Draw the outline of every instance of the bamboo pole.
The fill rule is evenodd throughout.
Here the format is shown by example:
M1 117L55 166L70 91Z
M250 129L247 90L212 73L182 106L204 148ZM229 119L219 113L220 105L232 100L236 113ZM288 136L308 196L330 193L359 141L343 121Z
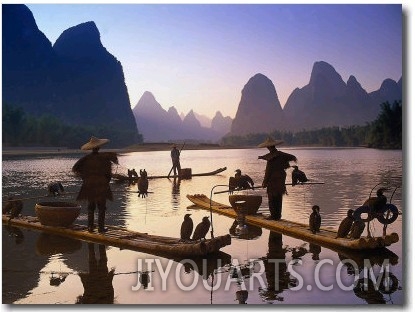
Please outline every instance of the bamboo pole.
M265 189L265 187L259 186L256 186L252 187L244 189L239 189L229 190L214 192L214 194L219 194L223 193L239 191L253 189ZM323 182L306 182L297 184L295 185L307 185L322 184L326 184ZM293 185L290 183L285 183L286 186Z

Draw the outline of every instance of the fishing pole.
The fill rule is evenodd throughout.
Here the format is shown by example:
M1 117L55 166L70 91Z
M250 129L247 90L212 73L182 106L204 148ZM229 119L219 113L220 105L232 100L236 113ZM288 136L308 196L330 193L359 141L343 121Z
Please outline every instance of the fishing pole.
M255 189L262 189L266 187L260 186L253 186L255 187L251 187L244 189L239 189L239 188L232 190L231 189L223 191L215 192L213 193L216 194L231 192L244 190ZM307 185L322 184L326 184L323 182L306 182L297 184L298 185ZM285 183L286 186L292 185L292 183Z

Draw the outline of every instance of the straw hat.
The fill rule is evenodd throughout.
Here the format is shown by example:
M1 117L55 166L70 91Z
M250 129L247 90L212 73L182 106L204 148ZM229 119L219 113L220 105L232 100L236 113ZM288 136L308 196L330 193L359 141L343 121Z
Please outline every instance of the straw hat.
M275 140L270 137L268 137L264 142L258 145L258 147L262 148L265 147L269 147L279 145L284 143L284 141L282 140Z
M109 140L107 139L99 139L93 136L92 136L89 142L88 142L81 147L81 150L91 150L95 148L99 147L109 142Z

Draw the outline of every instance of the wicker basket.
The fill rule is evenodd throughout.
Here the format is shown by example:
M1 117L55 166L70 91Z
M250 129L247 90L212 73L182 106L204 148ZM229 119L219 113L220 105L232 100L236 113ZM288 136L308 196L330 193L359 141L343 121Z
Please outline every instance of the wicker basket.
M39 220L42 225L63 227L67 227L71 225L80 214L81 206L76 203L68 202L40 202L35 205L35 211L37 216Z
M244 208L246 209L245 212L246 215L253 215L257 214L257 212L262 202L262 196L258 195L242 195L238 194L240 195L229 195L229 201L232 207L235 209L235 203L239 201L245 201Z

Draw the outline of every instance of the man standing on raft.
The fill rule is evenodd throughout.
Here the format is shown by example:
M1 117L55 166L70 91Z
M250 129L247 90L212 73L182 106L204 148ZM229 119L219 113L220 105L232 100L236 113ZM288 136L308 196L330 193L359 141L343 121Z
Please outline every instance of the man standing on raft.
M91 137L90 141L82 146L80 150L92 150L92 152L78 160L73 167L72 170L76 175L82 178L83 182L77 200L88 200L88 231L93 233L94 227L94 214L96 207L98 210L98 232L103 234L106 230L104 226L105 222L106 200L113 200L113 198L109 183L110 183L112 171L112 163L118 164L118 159L116 153L110 152L99 153L99 148L110 141L107 139L99 139L95 137Z
M265 219L270 220L281 220L282 206L283 195L286 194L286 188L285 184L286 174L285 170L290 167L289 161L297 162L296 156L276 150L276 146L285 143L281 140L276 141L269 137L263 142L257 146L261 148L266 147L269 151L268 155L258 156L258 159L262 159L267 161L264 179L261 187L267 188L268 202L269 204L270 216Z

